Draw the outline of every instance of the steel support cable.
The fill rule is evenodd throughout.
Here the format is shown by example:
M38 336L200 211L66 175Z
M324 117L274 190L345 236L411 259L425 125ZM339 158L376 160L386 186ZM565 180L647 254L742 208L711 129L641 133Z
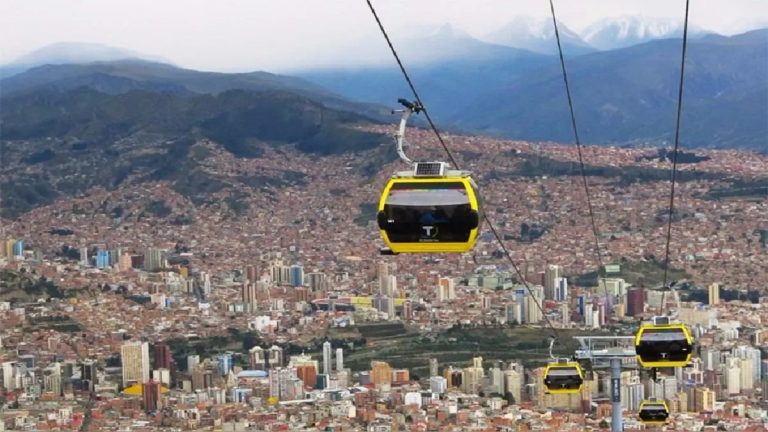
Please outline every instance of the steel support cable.
M599 233L595 219L589 186L585 170L583 158L582 148L578 131L570 88L559 33L553 0L549 0L555 35L558 49L560 62L568 103L572 128L576 144L581 175L585 192L592 231L594 236L594 241L597 263L597 268L598 286L600 279L600 275L602 271L603 262L603 255L600 248L599 239ZM607 300L608 296L607 285L603 283L604 292Z
M668 280L669 260L673 216L677 167L677 163L679 147L679 139L681 119L683 95L685 63L687 47L688 21L689 13L689 0L686 0L682 45L680 75L677 105L675 133L674 147L672 159L672 167L668 219L666 240L664 266L662 302L661 307L663 310Z
M453 166L458 170L460 168L457 162L431 118L425 105L422 101L396 50L393 45L375 9L370 0L365 0L399 67L402 74L426 118L430 127L435 134L442 147ZM493 223L484 212L483 217L499 244L507 259L510 263L539 310L552 332L554 338L558 340L558 332L547 315L540 301L538 301L533 291L515 262Z

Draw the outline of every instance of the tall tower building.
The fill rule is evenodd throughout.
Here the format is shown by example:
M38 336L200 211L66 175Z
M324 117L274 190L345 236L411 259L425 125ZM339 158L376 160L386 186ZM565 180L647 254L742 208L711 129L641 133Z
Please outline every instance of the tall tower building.
M568 286L568 280L563 277L558 277L555 282L555 286L554 299L557 301L566 301L568 298L569 289Z
M298 287L304 285L304 271L302 265L298 264L295 264L290 267L290 280L289 282L292 287Z
M157 270L163 268L164 264L163 250L155 248L148 248L145 255L144 260L144 268L148 271L152 271Z
M161 342L154 346L154 363L156 369L171 369L171 365L173 361L172 353L169 346L165 343Z
M233 367L233 361L232 354L228 352L224 354L219 355L218 360L218 364L219 374L222 376L226 376Z
M388 363L381 361L371 361L371 378L372 382L376 385L385 384L391 384L392 380L392 369Z
M131 384L147 382L149 380L151 371L149 355L149 343L136 341L137 342L127 342L121 346L122 375L123 387L127 387Z
M257 345L253 347L249 350L249 365L251 369L256 370L262 370L266 369L266 360L264 352L264 349Z
M627 298L627 315L636 317L640 315L644 312L645 303L644 296L644 292L643 288L635 288L630 290L629 290Z
M161 392L161 383L158 381L150 381L142 383L142 402L144 410L149 413L157 411L160 406Z
M198 355L190 355L188 356L187 357L187 371L190 373L194 372L197 368L200 362L200 356Z
M557 287L557 279L560 278L560 267L556 265L549 264L546 268L544 274L544 292L545 298L550 299L555 299L555 294Z
M434 377L438 376L438 359L436 358L430 358L429 363L429 365L430 377Z
M245 268L245 277L247 281L255 284L259 279L259 272L258 268L254 265L246 265Z
M258 302L258 287L257 283L253 282L245 282L241 288L241 300L243 304L248 305L253 309Z
M445 277L441 277L438 281L438 301L443 302L453 300L456 298L455 285L454 279Z
M532 286L531 289L534 295L526 295L525 298L524 308L525 320L526 323L538 323L544 318L539 306L542 304L544 297L544 289L540 286Z
M705 387L697 387L694 392L695 396L695 411L701 413L710 413L714 412L715 408L715 392Z
M380 277L380 295L385 296L395 296L397 293L397 277L394 275L388 275Z
M269 368L275 368L283 366L283 349L273 344L268 350L268 360Z
M708 293L709 305L718 305L720 300L720 285L717 283L713 283L708 286Z
M343 354L343 349L341 348L337 348L336 351L336 371L341 371L344 369Z
M331 346L331 342L327 341L323 343L323 373L327 375L331 373L332 352L331 351L332 347Z
M503 372L504 376L504 394L511 394L513 399L513 403L517 404L521 404L522 392L522 387L523 379L522 375L519 371L511 367Z

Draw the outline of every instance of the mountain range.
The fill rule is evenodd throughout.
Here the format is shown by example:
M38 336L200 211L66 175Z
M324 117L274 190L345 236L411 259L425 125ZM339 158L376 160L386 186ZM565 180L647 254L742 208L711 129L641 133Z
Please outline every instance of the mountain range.
M560 63L555 56L539 54L517 48L506 47L498 56L486 59L454 57L447 60L409 67L409 72L426 106L439 124L475 133L529 140L573 141ZM593 52L565 58L582 141L598 144L634 144L667 145L673 137L674 118L679 80L681 43L679 39L660 39L614 50ZM768 151L768 28L729 37L711 34L689 40L686 64L686 80L681 138L684 146L723 148L746 148L761 151ZM384 104L393 99L393 94L410 96L396 67L371 67L365 68L307 71L298 75L352 99ZM403 60L408 68L409 56L403 55Z

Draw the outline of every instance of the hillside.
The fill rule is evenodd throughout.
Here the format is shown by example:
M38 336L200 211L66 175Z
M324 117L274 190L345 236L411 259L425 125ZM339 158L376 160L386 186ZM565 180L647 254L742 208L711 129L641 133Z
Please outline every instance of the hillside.
M233 179L225 180L214 170L205 171L200 164L217 149L239 158L258 158L266 148L288 145L310 154L331 154L369 149L378 145L386 139L380 135L355 129L355 125L371 122L362 116L329 108L304 96L282 91L260 92L233 90L214 95L183 94L142 90L134 90L118 94L109 94L85 87L69 90L39 90L3 99L2 110L2 126L3 166L0 175L4 216L14 216L64 196L74 196L94 187L115 188L127 182L133 184L164 179L173 183L174 190L199 201L232 183ZM262 180L245 176L235 179L236 184L298 182L302 177L287 170L282 174L273 173ZM196 144L212 140L212 149Z

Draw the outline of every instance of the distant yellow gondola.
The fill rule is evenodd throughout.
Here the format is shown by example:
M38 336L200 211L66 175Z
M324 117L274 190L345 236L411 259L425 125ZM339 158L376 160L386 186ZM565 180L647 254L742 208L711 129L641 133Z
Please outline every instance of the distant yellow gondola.
M667 422L669 415L669 408L664 400L645 400L640 404L638 417L642 423L655 425L664 424Z
M583 387L584 377L582 369L578 362L562 361L548 364L544 372L544 384L548 393L555 394L568 394L579 393Z

